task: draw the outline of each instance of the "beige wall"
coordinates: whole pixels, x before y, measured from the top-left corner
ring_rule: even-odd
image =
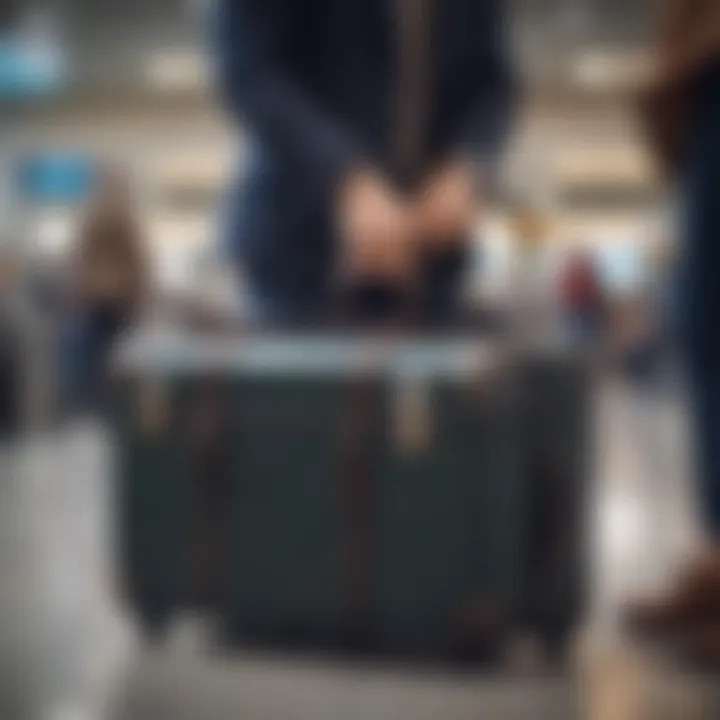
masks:
[[[80,104],[28,115],[13,143],[17,149],[70,148],[120,159],[132,166],[142,196],[151,245],[159,263],[172,275],[183,262],[183,258],[208,246],[216,236],[216,209],[212,204],[181,214],[162,206],[160,190],[170,184],[196,185],[209,188],[208,198],[218,195],[242,152],[242,142],[210,98],[200,97],[191,101],[131,103]],[[542,98],[533,100],[524,111],[506,164],[508,181],[530,196],[540,197],[554,216],[556,242],[563,244],[581,239],[587,242],[627,242],[630,237],[646,238],[651,219],[646,211],[587,213],[566,210],[556,204],[555,197],[563,183],[581,183],[600,178],[606,183],[619,182],[649,183],[652,174],[628,105],[618,101],[589,105],[561,99]],[[70,233],[73,223],[72,213],[54,211],[32,218],[30,233],[39,233],[61,250],[61,235]]]

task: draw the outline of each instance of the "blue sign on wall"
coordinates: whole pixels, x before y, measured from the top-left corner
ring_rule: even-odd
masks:
[[[0,99],[18,99],[42,96],[56,92],[62,88],[65,78],[65,70],[64,63],[57,47],[50,43],[29,42],[11,37],[0,37]]]
[[[84,201],[92,192],[95,185],[97,169],[94,163],[85,156],[70,154],[45,154],[26,158],[20,163],[17,173],[17,189],[22,200],[35,203],[56,204],[74,204]]]

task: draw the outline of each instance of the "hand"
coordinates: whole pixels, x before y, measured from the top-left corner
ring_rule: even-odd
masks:
[[[434,246],[466,240],[472,233],[476,217],[475,186],[472,168],[468,164],[457,163],[444,168],[430,178],[419,194],[415,203],[413,217],[416,234],[427,245]]]
[[[338,208],[339,229],[343,244],[342,261],[342,271],[354,277],[405,278],[409,274],[412,262],[410,239],[410,216],[405,206],[380,177],[371,172],[361,171],[347,178],[340,189]]]

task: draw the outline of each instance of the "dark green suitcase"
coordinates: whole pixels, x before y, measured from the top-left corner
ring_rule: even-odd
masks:
[[[381,427],[362,408],[378,413],[382,405],[372,397],[380,390],[380,375],[366,372],[383,352],[386,343],[328,339],[246,340],[183,336],[162,338],[136,336],[124,344],[117,356],[113,413],[117,451],[120,560],[127,597],[149,631],[156,631],[181,609],[202,608],[224,613],[229,629],[249,639],[334,643],[346,641],[344,634],[359,623],[348,620],[348,612],[356,618],[358,571],[350,571],[354,540],[362,531],[357,499],[351,496],[374,471],[362,470],[359,484],[348,482],[364,457],[372,462],[375,450],[364,442],[365,429],[353,425],[360,416],[366,428]]]
[[[307,337],[208,341],[187,338],[135,344],[143,351],[126,353],[118,383],[116,420],[119,444],[123,563],[132,600],[151,625],[190,605],[207,605],[222,615],[231,637],[264,644],[354,648],[359,645],[385,652],[424,656],[495,649],[511,628],[537,627],[565,633],[576,620],[583,602],[585,555],[582,509],[586,495],[588,381],[581,362],[569,357],[532,355],[520,360],[498,355],[489,344],[448,339],[420,342]]]
[[[387,416],[379,501],[380,515],[377,566],[380,571],[376,583],[383,641],[389,650],[416,655],[473,655],[499,650],[503,638],[517,619],[522,591],[521,562],[522,512],[525,491],[519,465],[518,440],[518,398],[513,363],[490,344],[455,341],[431,343],[407,343],[400,347],[389,394],[396,411]],[[393,428],[402,418],[404,404],[409,406],[409,422],[426,426],[423,441],[415,447],[403,447],[401,428]]]
[[[342,647],[358,642],[360,633],[367,631],[368,579],[363,566],[375,501],[373,485],[381,441],[382,372],[389,349],[384,343],[351,339],[257,340],[247,349],[232,385],[233,437],[230,594],[225,612],[232,635],[245,641],[287,645]]]
[[[522,480],[519,470],[517,407],[510,363],[498,374],[490,375],[488,345],[472,342],[390,343],[369,354],[374,362],[356,360],[373,341],[344,341],[333,346],[299,341],[281,350],[280,343],[256,343],[257,367],[234,381],[233,422],[235,436],[232,486],[232,588],[228,617],[241,638],[275,643],[370,648],[385,652],[418,655],[441,655],[487,645],[491,632],[497,637],[519,607],[521,580],[519,506],[522,502]]]
[[[186,601],[190,584],[188,564],[191,499],[191,478],[187,470],[188,460],[181,418],[174,417],[161,429],[143,413],[160,412],[142,408],[142,380],[118,381],[114,408],[117,468],[120,480],[117,484],[120,515],[119,547],[123,565],[123,583],[126,594],[148,629],[163,621]],[[149,395],[161,392],[157,383],[152,391],[147,380],[148,402],[159,403],[159,398],[149,399]],[[183,393],[179,387],[172,390],[178,400]]]

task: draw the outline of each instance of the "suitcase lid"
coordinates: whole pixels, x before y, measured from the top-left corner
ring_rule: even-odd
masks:
[[[140,331],[121,341],[114,359],[115,368],[123,373],[158,374],[193,374],[235,372],[286,375],[340,375],[369,372],[390,377],[436,378],[477,376],[486,369],[497,368],[501,353],[499,343],[461,338],[412,339],[353,334],[288,334],[239,338],[210,337],[184,332],[160,332]]]
[[[345,374],[378,371],[387,365],[388,343],[381,340],[348,336],[324,335],[310,336],[285,334],[276,336],[235,338],[202,336],[183,332],[158,335],[138,333],[121,343],[115,358],[116,368],[125,373],[193,374],[235,372],[286,375]]]
[[[441,339],[426,339],[406,340],[398,344],[392,360],[391,373],[400,378],[413,378],[431,380],[476,378],[497,369],[501,365],[504,356],[500,344],[488,341],[445,337]]]

